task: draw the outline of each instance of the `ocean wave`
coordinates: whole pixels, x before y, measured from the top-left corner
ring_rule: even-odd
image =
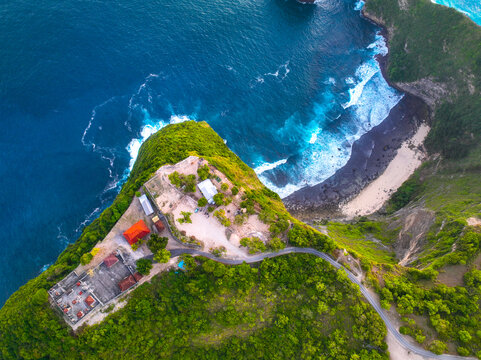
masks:
[[[357,104],[367,83],[372,79],[375,74],[381,71],[379,64],[373,57],[370,60],[360,65],[356,70],[355,77],[358,81],[356,84],[355,80],[351,77],[346,78],[346,83],[354,85],[354,87],[349,90],[349,101],[341,106],[346,109]],[[380,55],[384,56],[388,54],[388,50],[385,39],[379,32],[376,35],[374,42],[367,46],[367,49],[373,50],[373,55]]]
[[[338,101],[333,89],[329,86],[313,106],[313,112],[311,120],[303,126],[301,119],[294,115],[287,119],[282,128],[278,130],[277,134],[282,141],[288,142],[294,138],[303,140],[298,142],[301,146],[295,155],[296,161],[284,164],[280,170],[275,167],[268,168],[258,175],[260,179],[267,187],[278,193],[282,198],[306,186],[313,186],[325,180],[331,176],[340,168],[345,165],[351,156],[352,144],[364,134],[382,122],[388,115],[391,109],[402,99],[403,95],[396,90],[390,87],[382,75],[379,64],[375,59],[376,54],[386,54],[384,38],[378,33],[374,42],[368,46],[367,50],[371,52],[372,57],[357,68],[354,76],[344,78],[345,83],[352,86],[349,90],[349,101],[341,104],[338,108],[332,104]],[[335,128],[330,130],[326,125],[334,121],[338,122]],[[341,116],[349,121],[339,120]]]
[[[258,175],[259,175],[265,172],[266,171],[274,169],[281,165],[285,164],[287,161],[287,159],[282,159],[273,163],[264,162],[260,165],[254,168],[255,173]]]

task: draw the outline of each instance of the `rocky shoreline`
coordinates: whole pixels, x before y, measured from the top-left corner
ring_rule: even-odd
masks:
[[[405,93],[403,98],[390,112],[387,118],[380,124],[365,134],[353,144],[351,156],[346,165],[337,171],[334,175],[317,185],[304,187],[283,199],[288,210],[295,216],[304,220],[323,218],[343,217],[339,207],[355,197],[368,185],[382,174],[396,155],[403,142],[411,138],[422,123],[430,120],[430,108],[423,99],[407,92],[402,88],[389,81],[387,74],[388,55],[377,57],[383,75],[389,85]],[[363,11],[363,17],[381,27],[381,34],[388,40],[389,35],[385,27],[375,19],[371,18]]]

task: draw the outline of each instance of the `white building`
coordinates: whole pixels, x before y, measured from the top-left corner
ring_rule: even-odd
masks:
[[[210,179],[206,179],[198,184],[198,187],[202,194],[207,200],[209,204],[214,204],[214,202],[213,197],[218,193],[216,188],[213,184]]]
[[[142,207],[144,211],[147,216],[148,216],[155,212],[154,211],[149,200],[148,199],[144,193],[143,195],[139,197],[140,202]]]

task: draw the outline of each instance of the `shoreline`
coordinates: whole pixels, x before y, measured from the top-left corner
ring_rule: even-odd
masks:
[[[371,185],[371,194],[382,193],[386,190],[385,180],[374,182],[382,176],[401,151],[403,144],[412,141],[419,129],[430,122],[431,111],[428,104],[421,98],[406,91],[389,80],[387,73],[387,68],[389,57],[389,52],[386,56],[377,55],[376,59],[379,64],[382,75],[388,84],[405,95],[393,108],[381,124],[373,128],[353,143],[351,155],[347,163],[333,175],[321,183],[300,189],[283,199],[286,209],[301,220],[311,220],[315,218],[336,218],[347,217],[342,211],[343,206],[356,198],[365,189]],[[389,49],[389,36],[387,28],[362,11],[360,16],[380,27],[380,33],[384,38]],[[402,183],[387,190],[392,194]],[[399,158],[394,164],[399,167]],[[411,163],[405,166],[411,170]],[[404,151],[400,155],[405,156]],[[413,162],[419,161],[413,158]],[[408,177],[412,174],[412,170]]]
[[[422,145],[430,129],[428,125],[422,124],[418,129],[412,138],[404,142],[398,150],[396,155],[382,174],[363,189],[358,195],[348,202],[341,206],[341,212],[349,218],[367,215],[379,210],[383,205],[400,186],[408,179],[427,157]]]

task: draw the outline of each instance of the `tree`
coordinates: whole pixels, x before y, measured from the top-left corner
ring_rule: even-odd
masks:
[[[234,195],[234,196],[238,194],[239,192],[239,191],[238,187],[234,186],[231,190],[232,195]]]
[[[206,164],[201,167],[197,169],[197,173],[199,177],[201,180],[205,180],[210,177],[210,170],[208,165]]]
[[[80,261],[82,265],[87,265],[93,259],[93,255],[89,252],[90,253],[86,253],[81,256]]]
[[[276,237],[273,237],[267,244],[268,248],[274,251],[277,251],[285,248],[286,245],[285,244],[280,238]]]
[[[178,220],[179,223],[192,223],[191,217],[189,217],[193,214],[191,212],[187,212],[183,211],[181,213],[183,217],[179,219]]]
[[[160,236],[156,234],[152,234],[147,244],[149,248],[154,254],[158,251],[165,248],[166,247],[168,242],[168,238],[166,237],[160,237]]]
[[[447,346],[444,342],[437,340],[433,340],[429,346],[429,350],[438,355],[439,355],[447,351]]]
[[[151,261],[147,259],[142,258],[142,259],[137,260],[136,264],[137,270],[141,275],[148,275],[153,266]]]
[[[154,256],[154,261],[156,261],[160,263],[167,263],[169,260],[171,256],[171,252],[166,249],[162,249],[158,251],[157,251]]]
[[[214,195],[213,199],[216,205],[220,206],[224,204],[224,194],[222,193],[217,193],[219,194]]]
[[[208,203],[207,199],[204,197],[200,198],[198,201],[198,205],[199,207],[203,207],[207,205]]]
[[[42,288],[38,290],[37,291],[32,297],[32,303],[36,305],[40,305],[45,303],[48,299],[48,294],[46,290]]]
[[[226,191],[230,188],[229,187],[227,183],[222,183],[221,186],[221,190],[225,192]]]

